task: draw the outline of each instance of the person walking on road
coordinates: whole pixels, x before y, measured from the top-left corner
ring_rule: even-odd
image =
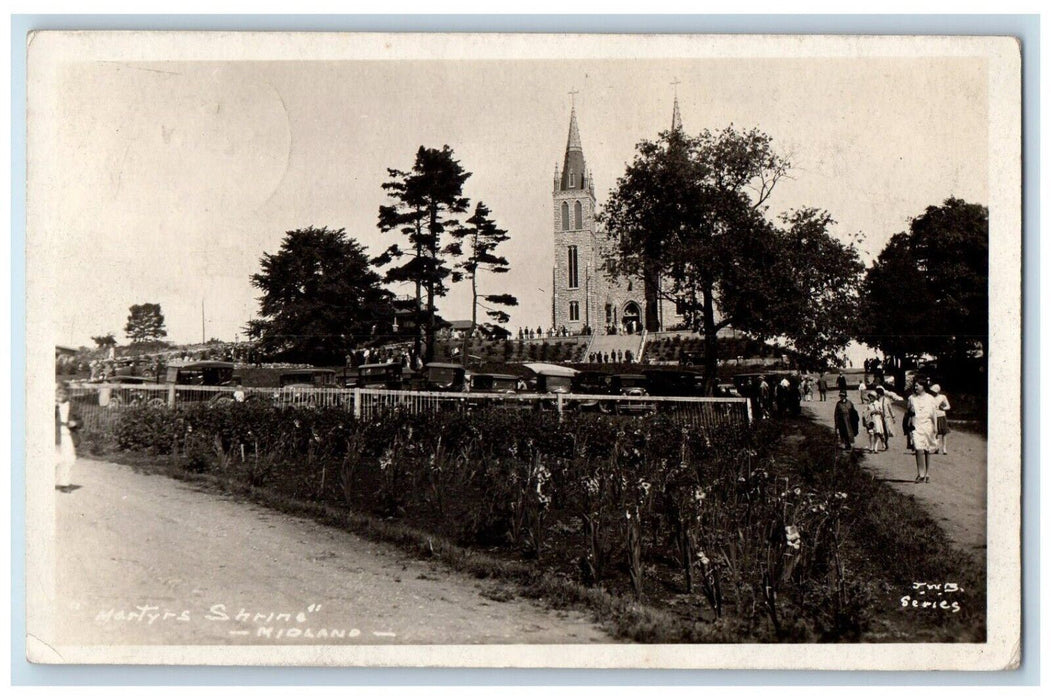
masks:
[[[869,453],[876,453],[881,443],[885,444],[885,440],[886,428],[883,416],[883,412],[878,400],[878,394],[871,390],[866,396],[867,402],[864,406],[864,419],[865,425],[869,438]]]
[[[889,450],[889,439],[894,436],[893,428],[896,424],[896,418],[893,409],[893,400],[902,401],[903,398],[881,386],[876,387],[877,400],[883,419],[884,428],[883,445],[883,450]]]
[[[936,433],[938,440],[938,452],[944,455],[948,454],[946,446],[946,439],[947,435],[950,431],[947,424],[947,416],[946,412],[951,409],[948,399],[941,391],[941,387],[937,384],[933,384],[930,388],[930,392],[934,397],[936,401]]]
[[[845,392],[848,386],[847,381],[844,375],[840,372],[837,378],[836,382],[837,388],[839,392]]]
[[[938,442],[936,428],[937,423],[936,418],[938,402],[934,396],[927,391],[926,381],[918,378],[914,381],[913,394],[909,397],[908,404],[912,419],[911,439],[914,450],[917,470],[916,482],[929,483],[929,455],[938,450]]]
[[[818,383],[819,398],[822,402],[826,401],[827,397],[828,387],[828,382],[824,374],[819,376]]]
[[[849,399],[846,391],[841,391],[839,400],[834,409],[834,421],[840,449],[849,450],[853,449],[854,440],[858,432],[859,424],[859,415],[853,404]]]
[[[80,427],[80,420],[69,399],[69,391],[67,385],[63,383],[56,388],[55,418],[56,462],[56,490],[69,494],[72,490],[71,474],[73,465],[76,460],[76,441],[75,436]]]

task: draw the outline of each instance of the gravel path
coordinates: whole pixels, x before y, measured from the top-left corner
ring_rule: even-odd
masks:
[[[970,432],[954,431],[948,435],[948,455],[932,455],[930,459],[930,484],[915,484],[916,471],[914,455],[905,452],[905,440],[901,433],[900,419],[905,408],[899,405],[895,408],[899,422],[887,452],[868,453],[868,437],[863,428],[855,443],[855,450],[864,452],[864,465],[901,492],[914,496],[941,525],[948,536],[959,548],[978,558],[984,558],[986,547],[986,519],[987,449],[985,437]],[[828,401],[803,402],[804,410],[823,424],[832,427],[836,392],[830,391]],[[856,393],[851,398],[857,406]]]
[[[161,475],[148,475],[123,465],[80,459],[74,469],[74,482],[81,487],[68,494],[56,493],[59,600],[69,608],[57,633],[61,644],[365,644],[580,643],[613,641],[583,613],[551,611],[507,595],[493,583],[473,579],[437,564],[413,559],[390,546],[373,543],[339,530],[204,491]]]

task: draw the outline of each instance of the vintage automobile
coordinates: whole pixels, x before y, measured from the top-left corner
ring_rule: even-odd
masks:
[[[582,370],[572,378],[572,393],[590,395],[611,395],[613,377],[610,373],[597,370]],[[612,409],[612,402],[603,401],[599,399],[581,399],[575,401],[574,408],[581,411],[596,410],[608,412]]]
[[[318,392],[317,389],[332,389],[336,388],[335,370],[320,368],[305,368],[284,371],[279,377],[279,386],[273,397],[276,403],[288,405],[303,405],[307,406],[328,405],[339,405],[339,397],[333,392]]]
[[[546,363],[526,363],[522,365],[526,370],[527,374],[525,379],[527,392],[545,395],[563,395],[572,393],[572,382],[578,371],[574,369]],[[536,403],[536,408],[546,410],[557,407],[557,400],[543,399]]]
[[[663,369],[647,369],[642,372],[646,377],[649,394],[655,396],[703,396],[705,392],[705,380],[702,374],[685,370]]]
[[[417,373],[412,382],[412,388],[421,391],[456,392],[467,391],[466,369],[461,365],[452,363],[433,362],[427,364]]]
[[[516,393],[519,380],[518,376],[507,374],[481,373],[476,373],[471,375],[469,386],[470,393],[494,393],[512,395]]]
[[[642,397],[649,396],[648,385],[648,378],[643,374],[622,373],[611,376],[610,394],[615,396],[634,397]],[[613,401],[612,406],[613,411],[617,413],[652,413],[656,408],[655,402],[649,401]]]
[[[158,385],[155,377],[116,375],[110,378],[96,380],[80,385],[88,391],[76,391],[71,400],[78,403],[99,405],[114,408],[145,405],[160,407],[167,406],[166,393],[162,395],[154,387],[153,391],[148,385]]]
[[[402,364],[395,362],[384,363],[364,364],[353,370],[347,370],[344,376],[344,387],[372,388],[401,389],[405,381]]]
[[[528,391],[544,394],[567,394],[572,392],[572,380],[579,371],[574,369],[546,363],[526,363],[522,365],[528,372],[526,382]]]
[[[233,391],[221,392],[206,390],[215,387],[234,387],[234,364],[229,362],[215,361],[196,361],[183,364],[175,364],[169,365],[166,372],[165,381],[168,385],[174,385],[176,401],[180,403],[193,402],[232,403],[235,399]]]
[[[474,410],[491,406],[499,406],[505,408],[525,408],[530,404],[517,399],[519,385],[522,381],[519,377],[509,374],[485,373],[474,373],[469,376],[468,383],[468,390],[470,394],[497,394],[501,398],[483,398],[479,396],[467,398],[467,406],[470,410]]]

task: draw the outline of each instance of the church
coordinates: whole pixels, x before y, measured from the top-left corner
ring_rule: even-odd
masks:
[[[612,279],[603,268],[603,254],[612,249],[613,243],[596,221],[596,204],[593,177],[586,164],[574,107],[571,111],[568,137],[561,171],[556,165],[553,183],[553,221],[555,264],[553,271],[552,326],[556,331],[564,328],[571,334],[583,333],[588,330],[596,335],[640,333],[647,326],[661,330],[670,329],[683,321],[672,301],[661,300],[658,306],[658,318],[647,325],[644,286],[641,279],[632,277]],[[682,129],[677,97],[673,109],[672,129]]]

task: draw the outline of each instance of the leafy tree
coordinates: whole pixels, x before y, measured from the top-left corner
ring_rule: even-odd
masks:
[[[988,208],[951,197],[940,206],[930,206],[910,223],[909,230],[892,237],[865,277],[863,310],[865,322],[859,339],[899,359],[929,355],[959,359],[978,351],[985,358],[988,339]]]
[[[436,329],[435,299],[448,293],[446,282],[452,271],[445,258],[455,255],[456,248],[443,247],[443,234],[461,226],[457,216],[467,211],[469,202],[462,194],[463,185],[471,174],[463,169],[447,145],[440,150],[421,146],[418,150],[411,171],[388,169],[390,180],[382,185],[393,203],[379,208],[378,228],[384,233],[393,231],[407,238],[405,246],[395,243],[372,261],[378,265],[396,264],[386,270],[384,281],[388,283],[414,283],[416,306],[416,326],[422,335],[415,338],[416,355],[421,356],[421,340],[425,347],[424,357],[427,362],[433,359]]]
[[[739,131],[731,125],[718,133],[706,130],[694,138],[677,129],[662,133],[656,141],[641,141],[635,158],[611,194],[603,216],[609,235],[616,243],[605,265],[612,274],[642,276],[646,286],[648,318],[656,318],[656,304],[661,298],[675,301],[689,325],[704,337],[705,369],[710,381],[717,375],[718,332],[729,325],[765,336],[786,336],[799,346],[824,354],[831,343],[843,337],[841,328],[826,335],[821,322],[825,307],[835,307],[834,299],[850,298],[852,263],[841,280],[824,257],[806,257],[820,250],[851,258],[852,249],[837,250],[826,230],[832,220],[809,209],[789,216],[787,233],[766,220],[767,203],[780,180],[788,174],[791,163],[774,149],[771,137],[757,130]],[[806,305],[804,296],[817,290],[829,297],[827,304]],[[801,277],[791,266],[793,260],[812,268]]]
[[[507,231],[499,228],[489,216],[491,212],[482,202],[477,202],[473,215],[466,222],[468,226],[450,232],[457,241],[448,247],[451,254],[465,257],[458,263],[452,274],[453,282],[470,279],[472,295],[471,331],[477,326],[477,311],[480,297],[485,303],[497,306],[517,306],[517,298],[508,294],[478,294],[478,273],[483,271],[498,274],[507,273],[510,269],[507,259],[494,253],[499,244],[509,239]],[[505,310],[498,308],[488,307],[483,304],[489,317],[498,324],[506,323],[511,319]]]
[[[110,332],[106,334],[98,336],[92,336],[92,339],[95,343],[97,348],[102,349],[107,349],[111,347],[115,347],[117,343],[114,332]]]
[[[778,339],[815,364],[829,364],[856,333],[859,293],[864,267],[854,247],[838,240],[829,233],[835,222],[827,212],[808,207],[780,215],[781,226],[763,225],[743,229],[732,258],[737,263],[722,270],[719,304],[724,316],[734,319],[736,327],[761,339]]]
[[[145,303],[130,306],[129,314],[124,331],[132,343],[140,343],[158,340],[167,336],[164,317],[159,304]]]
[[[382,288],[379,275],[373,271],[363,246],[348,237],[343,229],[310,228],[288,231],[277,254],[265,253],[260,261],[261,271],[251,276],[251,284],[261,291],[260,318],[249,322],[246,331],[262,352],[295,360],[321,364],[339,362],[360,343],[376,336],[389,333],[394,317],[390,292]]]

